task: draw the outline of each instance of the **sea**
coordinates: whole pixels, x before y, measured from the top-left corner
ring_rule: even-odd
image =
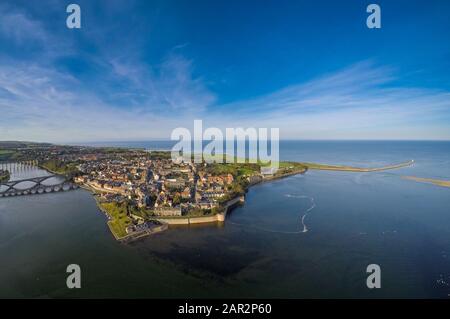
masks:
[[[408,180],[405,176],[450,180],[450,142],[442,141],[280,141],[280,159],[284,160],[364,167],[376,167],[414,160],[414,165],[393,170],[374,172],[347,172],[310,170],[305,174],[293,176],[251,187],[246,195],[245,204],[233,210],[223,225],[182,226],[127,244],[115,241],[107,226],[105,215],[99,211],[92,195],[84,189],[48,194],[0,198],[0,298],[321,298],[450,298],[450,188]],[[108,146],[142,148],[150,150],[170,150],[174,142],[168,141],[90,143],[91,146]],[[78,264],[81,269],[81,289],[69,289],[66,284],[69,264]],[[367,281],[370,273],[367,266],[377,264],[380,270],[380,288],[368,288]],[[45,171],[36,168],[12,173],[12,180],[45,175]]]

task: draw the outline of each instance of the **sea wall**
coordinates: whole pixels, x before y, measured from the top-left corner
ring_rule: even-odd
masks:
[[[226,219],[222,216],[224,214],[215,214],[217,215],[209,216],[190,217],[182,218],[157,218],[158,222],[165,223],[171,225],[185,225],[194,224],[209,223],[222,222]]]
[[[162,232],[168,229],[168,225],[166,224],[162,224],[162,225],[155,227],[151,229],[141,231],[130,234],[127,235],[121,238],[118,238],[115,236],[117,240],[121,241],[122,242],[130,242],[147,236],[150,235]]]
[[[157,218],[158,221],[169,225],[185,225],[196,224],[211,223],[224,222],[226,218],[227,213],[237,205],[245,201],[245,196],[239,196],[232,199],[225,205],[225,212],[216,214],[211,216],[186,217],[184,218]]]

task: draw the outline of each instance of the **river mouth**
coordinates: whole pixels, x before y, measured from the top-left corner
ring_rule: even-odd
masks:
[[[430,176],[445,179],[449,173],[442,164],[448,162],[447,153],[437,153],[435,162],[430,163],[418,156],[415,165],[395,171],[367,173],[316,171],[250,187],[244,205],[236,207],[221,226],[217,224],[175,228],[127,244],[116,242],[107,225],[107,218],[99,210],[91,193],[84,189],[32,196],[0,198],[0,255],[4,256],[0,278],[0,297],[11,298],[56,297],[113,298],[234,298],[446,298],[449,293],[450,271],[450,222],[448,189],[403,179],[404,175]],[[76,293],[66,288],[66,266],[73,263],[79,264],[83,274],[83,289]],[[382,268],[383,289],[369,292],[366,285],[366,266],[375,263]],[[385,162],[401,162],[396,158],[389,158]],[[308,231],[302,232],[305,224]]]
[[[67,191],[72,189],[72,183],[66,183],[65,177],[51,174],[45,170],[43,170],[36,166],[26,165],[19,163],[9,163],[8,167],[10,170],[10,180],[3,182],[0,186],[0,197],[9,197],[27,195],[45,194],[54,192]]]

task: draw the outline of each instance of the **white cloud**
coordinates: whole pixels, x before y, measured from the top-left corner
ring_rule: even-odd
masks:
[[[47,43],[49,39],[48,40],[48,35],[39,21],[34,20],[27,16],[23,13],[17,12],[8,12],[0,7],[0,10],[2,17],[0,20],[0,32],[5,36],[12,39],[20,44],[24,44],[28,41],[37,41],[43,43]]]
[[[147,78],[142,85],[152,83],[155,88],[145,91],[148,97],[143,104],[125,106],[108,103],[93,89],[88,88],[72,76],[44,67],[33,64],[18,63],[14,65],[0,65],[0,134],[0,139],[48,141],[83,141],[155,138],[164,138],[170,135],[172,128],[179,126],[187,119],[193,120],[196,116],[185,112],[197,110],[194,106],[201,106],[210,101],[212,95],[204,90],[200,81],[191,80],[188,68],[173,69],[179,77],[166,83],[165,76],[151,78]],[[178,99],[185,102],[183,111],[173,104]],[[166,98],[171,98],[170,104]]]
[[[11,60],[0,64],[0,139],[19,139],[57,142],[169,138],[171,130],[180,126],[190,127],[196,118],[203,119],[206,126],[227,127],[280,127],[282,138],[317,138],[322,139],[345,138],[386,139],[450,139],[450,129],[448,124],[450,109],[450,93],[446,91],[394,86],[395,71],[387,67],[378,67],[369,61],[358,63],[343,70],[325,75],[307,82],[292,85],[278,91],[248,100],[217,106],[215,94],[209,90],[202,79],[193,75],[194,63],[171,50],[161,64],[147,65],[139,56],[107,51],[86,58],[101,69],[95,76],[98,80],[95,85],[86,84],[52,67],[53,59],[70,53],[66,50],[53,50],[58,46],[71,46],[67,42],[56,40],[48,33],[40,22],[19,11],[10,11],[0,7],[4,15],[0,21],[0,33],[21,45],[34,41],[48,46],[33,63]]]
[[[185,114],[194,112],[199,113],[205,110],[216,101],[214,94],[207,89],[201,78],[195,78],[193,75],[193,69],[192,62],[179,55],[169,54],[160,65],[151,67],[143,63],[122,58],[112,58],[110,61],[114,74],[120,78],[128,79],[132,84],[129,91],[119,93],[131,98],[138,96],[143,108],[164,113],[165,111],[174,112]]]
[[[398,87],[392,84],[394,78],[392,69],[384,67],[376,67],[373,63],[363,62],[337,72],[300,84],[291,86],[270,94],[253,99],[220,106],[211,125],[233,121],[235,126],[280,127],[281,138],[316,139],[450,139],[450,127],[448,123],[450,111],[450,92],[439,90],[403,87]],[[227,110],[226,115],[220,114]],[[446,119],[445,124],[439,123]]]
[[[159,75],[148,75],[140,69],[131,69],[122,65],[115,65],[114,70],[120,76],[134,79],[140,91],[148,96],[142,104],[124,107],[104,102],[95,90],[87,90],[77,79],[54,70],[34,65],[19,64],[11,66],[0,65],[0,102],[1,120],[0,133],[1,139],[19,139],[53,141],[82,141],[169,138],[171,130],[180,126],[190,127],[195,118],[204,119],[204,126],[231,127],[280,127],[282,138],[331,139],[335,138],[394,139],[450,139],[450,129],[446,122],[442,123],[442,116],[448,117],[450,109],[450,93],[443,91],[387,86],[392,78],[389,69],[376,67],[366,63],[356,65],[339,72],[247,101],[240,101],[227,105],[213,107],[214,95],[206,90],[200,80],[192,79],[189,63],[179,58],[165,62]]]
[[[34,65],[0,66],[0,102],[1,120],[0,133],[1,139],[19,139],[53,141],[82,141],[169,138],[171,130],[180,126],[190,127],[195,118],[204,119],[204,126],[231,127],[280,127],[282,138],[319,139],[450,139],[450,128],[442,117],[450,115],[450,93],[441,91],[387,86],[391,78],[390,71],[384,68],[376,68],[369,64],[361,64],[316,80],[294,86],[251,100],[216,107],[208,106],[213,100],[213,94],[207,91],[199,80],[192,80],[188,65],[177,66],[182,60],[168,62],[175,70],[171,73],[139,79],[139,85],[154,85],[146,94],[154,95],[143,104],[125,108],[103,101],[94,91],[86,90],[75,78],[53,70]],[[184,101],[184,105],[190,112],[180,111],[178,105],[172,103],[177,99]],[[133,78],[138,73],[122,70],[120,75]],[[165,94],[171,94],[172,102],[167,100]],[[188,89],[199,85],[199,90]],[[165,108],[166,112],[158,112]]]

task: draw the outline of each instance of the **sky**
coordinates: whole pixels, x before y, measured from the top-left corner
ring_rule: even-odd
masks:
[[[44,0],[38,1],[0,0],[0,140],[18,140],[56,142],[128,141],[137,140],[170,139],[171,132],[178,127],[192,128],[194,119],[202,119],[204,127],[280,128],[280,139],[303,139],[450,140],[450,1],[363,1],[359,0],[327,1],[178,0],[146,1]],[[368,29],[366,8],[371,2],[381,6],[381,29]],[[68,29],[66,8],[72,2],[81,7],[81,29]]]

